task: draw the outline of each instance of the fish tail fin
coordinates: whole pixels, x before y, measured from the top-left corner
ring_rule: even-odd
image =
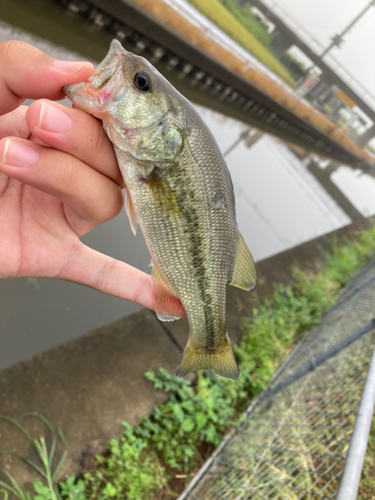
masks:
[[[193,343],[190,338],[184,351],[179,365],[176,371],[176,375],[181,378],[185,376],[192,371],[201,370],[208,370],[213,372],[218,376],[234,380],[238,380],[239,372],[231,343],[227,335],[226,340],[226,344],[218,352],[208,352],[202,348]]]

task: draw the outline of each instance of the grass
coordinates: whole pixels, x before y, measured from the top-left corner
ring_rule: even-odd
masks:
[[[257,20],[252,11],[252,5],[250,4],[239,5],[236,0],[219,0],[222,5],[261,43],[271,51],[271,45],[272,39],[265,27],[262,26]]]
[[[233,4],[235,9],[234,12],[238,12],[237,18],[218,0],[189,0],[189,2],[223,31],[251,54],[288,84],[292,87],[296,86],[294,80],[268,48],[248,30],[251,29],[249,20],[246,28],[243,24],[246,20],[238,7]],[[242,22],[238,19],[242,17]],[[251,23],[254,26],[255,21]]]
[[[1,454],[13,455],[24,462],[34,470],[38,475],[40,479],[34,481],[35,496],[30,494],[22,489],[14,478],[8,471],[1,467],[0,469],[8,481],[6,482],[0,480],[0,491],[3,495],[3,500],[8,500],[9,495],[20,500],[60,500],[64,499],[85,500],[76,493],[83,494],[84,486],[82,481],[75,484],[75,479],[71,478],[60,488],[58,485],[58,479],[61,468],[67,456],[67,445],[60,427],[57,434],[48,420],[38,413],[26,413],[22,417],[33,417],[42,421],[47,428],[51,436],[49,449],[43,436],[38,439],[34,439],[27,431],[25,427],[17,421],[9,417],[0,414],[0,419],[7,421],[16,427],[30,443],[38,460],[37,463],[24,457],[15,451],[0,450]],[[55,468],[54,463],[56,459],[56,449],[59,440],[63,448]]]
[[[277,369],[304,333],[309,331],[316,326],[322,313],[333,304],[339,292],[372,257],[375,246],[375,227],[359,234],[355,240],[342,243],[334,241],[331,250],[323,255],[321,271],[313,275],[294,269],[294,284],[290,286],[276,285],[272,299],[260,303],[252,310],[252,318],[244,319],[242,325],[243,338],[235,350],[240,369],[240,376],[237,382],[220,379],[208,373],[199,373],[194,383],[178,379],[161,369],[157,374],[146,372],[146,377],[154,386],[156,390],[162,390],[170,396],[167,402],[155,408],[151,415],[140,420],[139,424],[133,427],[124,422],[122,436],[109,441],[107,453],[97,458],[94,470],[76,481],[71,477],[56,489],[56,474],[51,484],[44,477],[44,483],[36,483],[37,496],[29,497],[17,496],[22,500],[42,500],[53,497],[38,496],[42,488],[49,488],[62,498],[77,500],[106,500],[111,498],[133,500],[174,499],[227,432],[235,425],[240,415],[252,399],[263,391],[272,379]],[[375,427],[373,425],[360,494],[362,500],[372,499],[375,494],[374,474],[375,466]]]

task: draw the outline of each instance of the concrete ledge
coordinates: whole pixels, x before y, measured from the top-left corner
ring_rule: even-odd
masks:
[[[92,440],[107,439],[120,434],[122,420],[135,425],[138,415],[147,415],[158,402],[156,394],[150,383],[145,380],[143,374],[148,370],[156,370],[161,366],[173,373],[180,357],[180,352],[167,335],[152,312],[146,310],[126,317],[114,323],[1,371],[0,376],[0,413],[17,419],[25,412],[36,411],[47,417],[55,427],[61,426],[69,447],[69,453],[63,473],[71,475],[80,471],[83,454]],[[16,450],[30,456],[27,440],[10,424],[0,420],[0,449]],[[0,460],[24,485],[34,477],[16,458],[2,456]],[[43,428],[38,421],[27,417],[25,423],[32,436],[39,437]]]

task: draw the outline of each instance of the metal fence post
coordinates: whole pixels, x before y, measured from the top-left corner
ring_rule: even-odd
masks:
[[[363,394],[350,444],[342,478],[336,500],[355,500],[357,493],[361,476],[372,418],[375,402],[375,350],[374,350]]]

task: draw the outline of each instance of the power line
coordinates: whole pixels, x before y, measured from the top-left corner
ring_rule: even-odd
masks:
[[[344,35],[348,33],[351,28],[355,25],[372,6],[375,6],[375,0],[371,0],[369,4],[358,14],[340,34],[337,34],[332,37],[332,42],[323,52],[320,57],[323,58],[334,46],[340,47],[343,40]]]

